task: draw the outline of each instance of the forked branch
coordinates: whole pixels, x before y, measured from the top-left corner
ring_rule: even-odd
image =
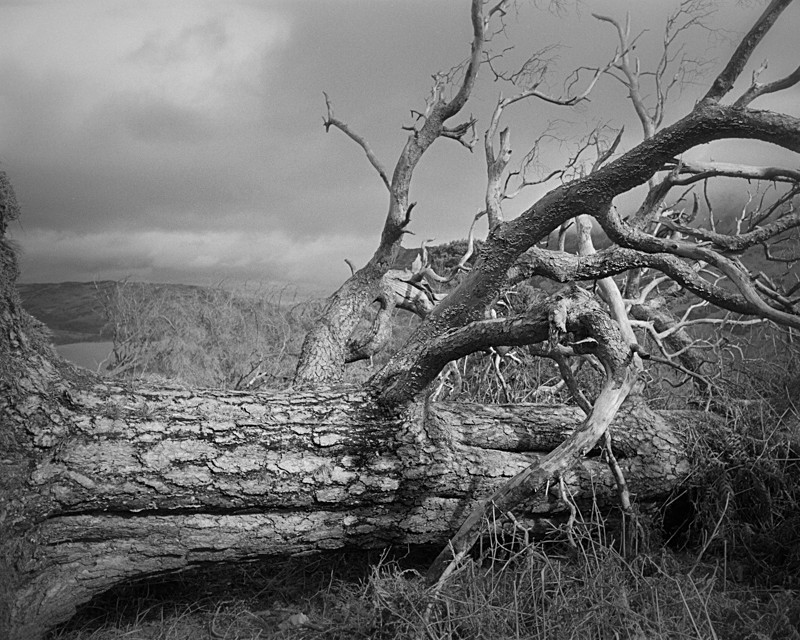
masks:
[[[737,47],[723,70],[717,77],[701,101],[703,103],[717,102],[731,91],[735,82],[741,74],[753,51],[792,0],[772,0],[762,14]]]
[[[800,82],[800,66],[790,74],[781,79],[765,84],[761,84],[757,82],[755,76],[750,88],[734,103],[734,106],[743,108],[749,105],[752,101],[761,96],[783,90],[791,87]]]

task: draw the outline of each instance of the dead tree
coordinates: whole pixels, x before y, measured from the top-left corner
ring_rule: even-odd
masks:
[[[790,2],[771,1],[691,112],[663,127],[670,53],[656,67],[656,106],[645,105],[629,29],[611,18],[597,16],[617,29],[618,47],[605,65],[578,73],[562,97],[540,90],[545,66],[532,59],[518,72],[504,72],[490,46],[507,13],[509,1],[471,1],[472,46],[467,63],[437,78],[424,110],[416,112],[405,147],[390,175],[364,139],[335,116],[329,100],[324,126],[337,128],[361,146],[389,193],[389,211],[377,251],[328,301],[318,324],[306,339],[292,389],[260,394],[120,385],[83,373],[56,358],[35,322],[20,307],[14,288],[17,261],[4,233],[19,211],[4,178],[0,211],[0,551],[0,637],[38,638],[51,626],[68,618],[79,604],[116,583],[210,561],[228,562],[272,554],[292,554],[339,547],[450,541],[430,572],[436,580],[470,550],[488,510],[510,511],[520,506],[546,514],[563,507],[549,490],[554,479],[571,484],[576,494],[589,482],[601,500],[634,494],[646,501],[671,490],[687,471],[682,437],[688,427],[703,428],[699,414],[655,414],[630,396],[644,367],[641,328],[652,331],[677,359],[678,333],[692,318],[674,318],[651,300],[677,287],[728,312],[800,329],[796,284],[783,285],[746,268],[746,251],[762,246],[774,257],[774,242],[796,239],[800,218],[791,204],[800,188],[797,171],[784,168],[684,162],[682,155],[700,144],[727,139],[758,140],[800,153],[800,119],[750,106],[756,99],[795,86],[800,70],[763,84],[757,78],[739,96],[728,99],[752,52]],[[514,83],[514,97],[500,100],[483,138],[488,184],[482,213],[490,229],[474,265],[445,297],[432,286],[441,277],[422,261],[406,274],[392,267],[412,219],[410,181],[421,156],[441,137],[474,147],[476,119],[461,116],[482,67]],[[448,363],[479,350],[522,346],[562,364],[572,357],[589,357],[604,369],[605,383],[597,398],[587,399],[570,379],[569,366],[560,368],[581,410],[524,405],[483,407],[430,402],[428,387]],[[536,179],[529,169],[536,145],[519,168],[510,168],[510,133],[499,126],[506,108],[536,100],[550,108],[567,108],[585,100],[596,84],[611,76],[624,84],[642,125],[644,139],[626,149],[621,133],[606,143],[599,132],[587,139],[565,169]],[[680,202],[673,193],[721,176],[780,184],[781,192],[746,212],[730,233],[675,213]],[[424,318],[408,342],[359,390],[340,386],[347,363],[373,355],[386,345],[393,309],[406,307]],[[569,285],[555,295],[541,296],[520,312],[499,312],[495,302],[509,286],[542,278]],[[503,216],[503,202],[536,181],[553,184],[549,192],[511,220]],[[544,248],[547,240],[575,220],[584,233],[577,253]],[[637,211],[620,212],[614,199],[644,184],[647,191]],[[587,455],[613,430],[613,464]],[[380,307],[366,336],[354,336],[357,321],[371,304]],[[586,231],[594,220],[613,243],[596,252]],[[666,52],[683,20],[681,12],[667,27]],[[696,375],[703,375],[689,360],[676,363]],[[622,286],[612,278],[628,273]]]
[[[571,465],[604,435],[618,407],[631,391],[639,367],[639,349],[622,294],[610,276],[629,273],[625,294],[640,297],[642,270],[657,271],[682,288],[720,308],[742,315],[756,316],[794,329],[800,328],[798,301],[763,275],[750,272],[741,256],[751,247],[795,237],[800,221],[792,203],[800,187],[796,170],[724,164],[697,165],[682,160],[682,154],[711,141],[737,138],[768,142],[794,152],[800,151],[800,121],[790,115],[751,108],[757,98],[794,86],[800,79],[800,69],[766,84],[759,83],[760,69],[742,94],[726,102],[753,51],[790,2],[775,0],[767,7],[733,53],[728,62],[690,112],[670,126],[661,127],[670,84],[663,83],[675,37],[699,19],[683,8],[667,24],[663,56],[654,74],[656,104],[648,109],[640,90],[640,66],[631,60],[630,28],[602,15],[595,17],[616,27],[620,46],[606,65],[592,70],[586,87],[563,97],[545,95],[539,87],[544,68],[533,59],[508,78],[528,83],[513,99],[500,99],[485,137],[488,183],[485,212],[489,221],[489,234],[476,264],[459,286],[433,308],[411,339],[370,382],[380,404],[399,407],[421,394],[446,363],[478,348],[536,342],[515,332],[528,316],[487,318],[494,303],[508,283],[542,275],[560,282],[599,281],[611,324],[583,326],[591,344],[577,342],[603,362],[608,380],[581,429],[563,443],[545,461],[532,466],[471,515],[430,573],[433,579],[443,570],[450,553],[463,554],[474,543],[483,509],[492,504],[508,508],[545,485],[549,478]],[[534,99],[569,107],[585,99],[598,79],[606,73],[624,84],[642,125],[643,141],[626,151],[619,151],[620,135],[603,150],[596,138],[584,147],[596,146],[596,156],[587,168],[576,162],[558,175],[562,182],[511,221],[502,219],[502,201],[509,196],[507,167],[511,152],[508,128],[495,137],[503,110],[518,101]],[[379,279],[381,261],[398,247],[408,216],[397,226],[396,202],[405,202],[413,164],[432,142],[431,136],[455,137],[463,142],[472,121],[448,128],[446,122],[457,114],[473,86],[478,58],[493,33],[489,25],[497,14],[504,14],[506,2],[484,7],[477,1],[472,3],[473,42],[471,59],[454,100],[447,102],[438,80],[426,109],[414,127],[391,181],[366,144],[345,126],[338,126],[362,145],[390,191],[392,202],[385,232],[375,257],[331,298],[325,317],[336,317],[336,309],[354,310],[351,286],[366,291],[365,279]],[[733,233],[717,232],[709,205],[710,229],[675,222],[667,208],[672,189],[721,176],[784,182],[788,186],[773,203],[743,216]],[[583,256],[544,250],[538,245],[574,219],[596,221],[614,244],[599,253],[584,244]],[[579,351],[561,338],[570,334],[559,321],[578,299],[566,296],[552,302],[550,335],[547,350],[575,356]],[[644,184],[649,188],[639,208],[625,217],[614,205],[614,198]],[[306,353],[336,355],[335,336],[326,328],[308,338]],[[303,360],[295,382],[311,381]],[[335,379],[342,367],[329,365],[314,372],[330,371]],[[315,350],[325,332],[325,348]],[[522,168],[521,188],[529,184]],[[328,124],[337,124],[329,109]]]

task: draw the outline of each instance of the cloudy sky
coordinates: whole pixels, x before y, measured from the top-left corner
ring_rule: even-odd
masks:
[[[330,94],[338,116],[367,138],[383,162],[391,168],[404,142],[411,109],[422,109],[433,73],[458,64],[467,56],[471,31],[466,0],[0,0],[0,167],[11,176],[24,212],[11,233],[22,249],[23,282],[124,278],[209,284],[220,281],[292,282],[309,289],[330,290],[348,275],[344,257],[360,265],[372,254],[386,212],[387,193],[357,146],[335,130],[325,135],[323,90]],[[509,16],[509,38],[497,37],[497,50],[516,44],[507,61],[554,43],[548,86],[556,94],[572,66],[602,64],[614,51],[613,31],[590,17],[592,10],[623,18],[630,9],[634,32],[648,28],[636,53],[651,60],[671,3],[664,0],[587,0],[556,15],[524,0],[520,16]],[[411,199],[418,201],[410,247],[427,237],[443,241],[464,237],[483,196],[483,158],[446,139],[431,148],[416,172]],[[636,142],[630,107],[618,83],[608,78],[599,84],[591,102],[570,110],[533,103],[517,106],[509,121],[518,155],[546,128],[558,139],[575,139],[600,122],[628,126],[627,147]],[[719,11],[707,21],[725,31],[696,31],[687,45],[693,55],[718,62],[706,73],[709,80],[765,3],[719,1]],[[796,33],[800,32],[800,6],[790,7],[754,60],[770,59],[769,78],[785,75],[797,65]],[[480,133],[499,92],[514,93],[494,82],[484,69],[481,86],[467,112],[478,116]],[[667,116],[668,121],[685,113],[702,88],[688,86]],[[800,94],[796,88],[766,104],[799,115]],[[542,160],[543,171],[569,152],[569,142],[552,142]],[[729,161],[772,161],[775,150],[760,148]]]

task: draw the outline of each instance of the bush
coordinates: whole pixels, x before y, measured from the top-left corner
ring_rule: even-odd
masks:
[[[797,401],[800,389],[792,383],[800,369],[800,351],[790,332],[771,331],[774,342],[765,340],[760,330],[749,331],[737,358],[728,359],[712,407],[718,416],[712,427],[691,435],[690,456],[693,471],[683,491],[666,510],[672,543],[724,562],[736,580],[758,585],[800,588],[800,406]]]

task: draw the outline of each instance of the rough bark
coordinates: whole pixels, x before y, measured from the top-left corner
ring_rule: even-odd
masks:
[[[25,394],[3,410],[3,434],[15,442],[3,450],[4,478],[2,533],[0,537],[6,602],[0,622],[0,637],[34,638],[53,625],[69,618],[79,604],[119,582],[208,562],[227,562],[267,555],[293,555],[346,547],[378,547],[401,543],[444,543],[479,498],[489,494],[537,458],[556,447],[583,417],[572,408],[528,405],[486,407],[466,404],[416,405],[399,415],[386,415],[365,392],[348,388],[259,394],[111,386],[86,377],[65,384],[61,371],[36,354],[27,363],[36,367],[18,381]],[[686,428],[685,415],[659,415],[639,405],[621,414],[615,425],[617,454],[634,490],[644,502],[667,494],[688,472],[680,435]],[[567,478],[575,494],[613,502],[615,486],[604,461],[590,457],[580,462]],[[545,515],[563,508],[556,496],[543,495],[530,509]]]

